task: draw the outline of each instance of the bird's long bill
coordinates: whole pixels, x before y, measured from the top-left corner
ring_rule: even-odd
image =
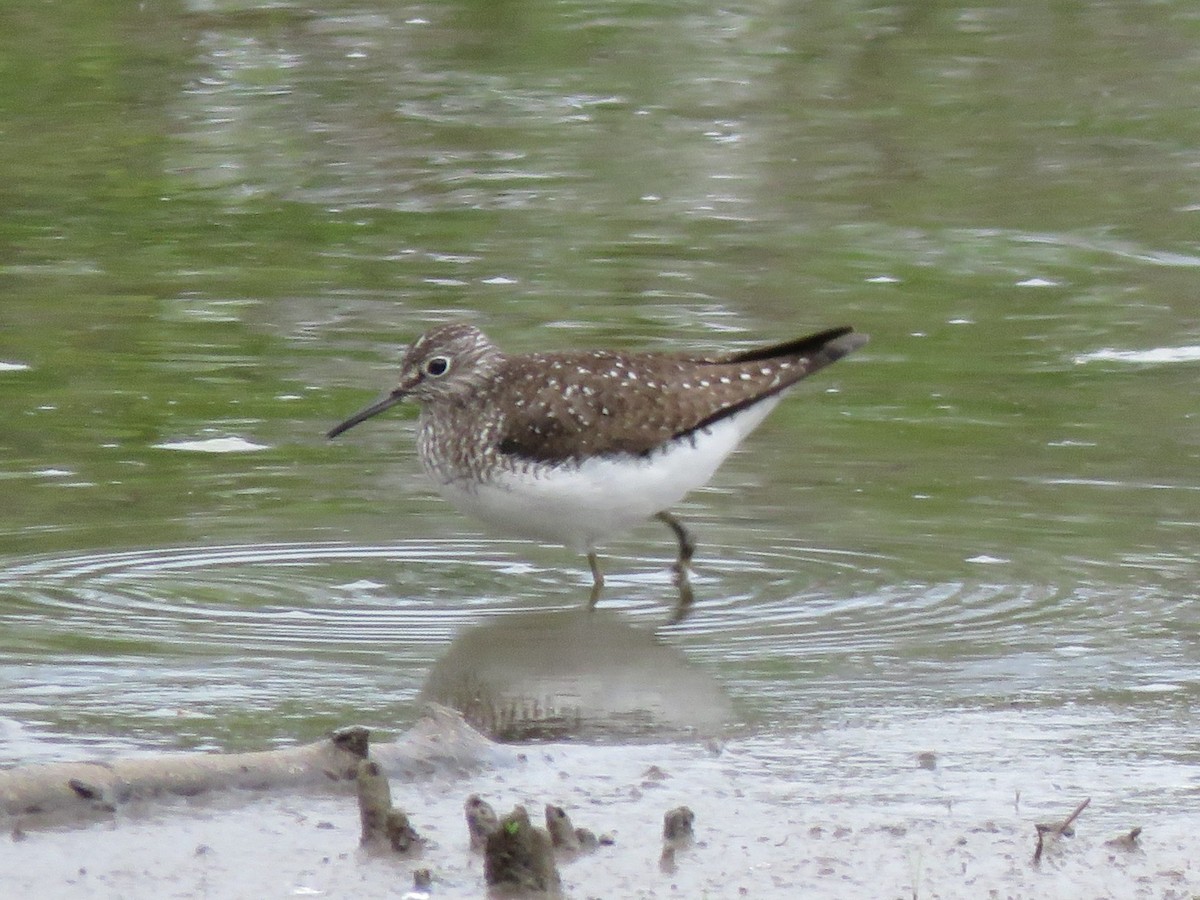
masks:
[[[357,412],[327,432],[326,438],[332,439],[358,424],[386,410],[400,402],[406,394],[401,391],[393,391]]]

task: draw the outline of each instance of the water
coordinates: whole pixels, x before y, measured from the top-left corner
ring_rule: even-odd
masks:
[[[1012,793],[1038,798],[1047,819],[1091,794],[1098,831],[1159,819],[1170,836],[1144,862],[1156,895],[1196,889],[1193,842],[1200,617],[1196,605],[1200,442],[1194,101],[1196,17],[1187,3],[970,7],[725,6],[562,3],[531,8],[465,2],[439,5],[325,4],[321,10],[229,3],[120,8],[99,24],[86,3],[2,14],[0,305],[0,721],[3,764],[162,748],[252,749],[310,739],[350,720],[395,730],[416,717],[428,676],[464,636],[516,616],[569,615],[587,598],[587,567],[568,553],[485,535],[434,496],[413,459],[412,412],[397,411],[329,445],[323,431],[390,384],[399,346],[433,322],[469,316],[506,349],[611,346],[721,348],[852,322],[873,343],[794,392],[712,483],[677,510],[700,540],[694,615],[668,628],[670,535],[654,522],[606,549],[606,616],[654,640],[728,707],[731,767],[770,817],[797,796],[872,834],[881,817],[927,822],[912,759],[935,752],[943,788],[981,820],[1012,812],[1014,858],[1034,813],[1013,812]],[[1020,894],[1029,873],[1001,867],[983,881]],[[910,866],[886,883],[904,894]]]

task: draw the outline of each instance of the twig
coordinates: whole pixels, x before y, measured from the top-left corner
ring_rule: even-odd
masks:
[[[1035,865],[1039,863],[1042,856],[1046,839],[1056,839],[1065,835],[1070,837],[1073,833],[1072,824],[1090,803],[1090,797],[1081,801],[1068,817],[1056,824],[1039,823],[1034,825],[1037,835],[1037,842],[1032,861]]]

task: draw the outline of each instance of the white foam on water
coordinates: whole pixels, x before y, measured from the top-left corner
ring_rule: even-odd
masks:
[[[1155,348],[1144,350],[1120,350],[1112,348],[1106,348],[1075,356],[1073,362],[1080,364],[1096,361],[1111,361],[1138,364],[1161,364],[1200,361],[1200,346],[1190,345],[1191,346]]]
[[[187,440],[163,442],[152,446],[156,449],[210,453],[221,453],[254,452],[269,449],[269,445],[259,444],[237,437],[224,437],[196,440]]]

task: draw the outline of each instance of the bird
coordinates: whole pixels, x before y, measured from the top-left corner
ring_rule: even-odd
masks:
[[[452,322],[426,330],[403,352],[396,387],[326,432],[330,440],[407,399],[418,403],[417,456],[439,493],[455,507],[502,532],[544,542],[559,543],[586,555],[593,581],[588,606],[596,605],[605,582],[596,551],[609,539],[648,519],[657,519],[671,529],[679,548],[673,575],[680,592],[680,613],[693,602],[688,572],[697,546],[691,533],[669,510],[686,495],[709,481],[725,458],[759,425],[791,386],[866,344],[869,338],[845,325],[780,343],[720,353],[640,352],[601,349],[507,354],[472,323]]]

